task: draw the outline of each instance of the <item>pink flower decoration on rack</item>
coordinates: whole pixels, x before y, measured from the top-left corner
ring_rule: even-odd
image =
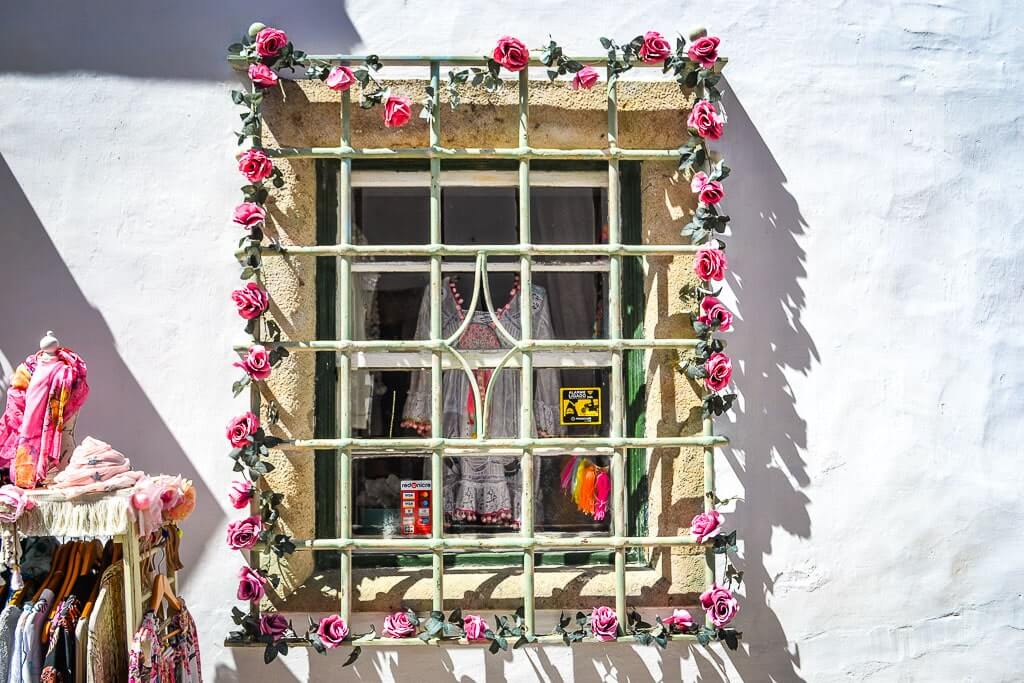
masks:
[[[708,69],[712,68],[718,59],[718,48],[721,40],[717,37],[704,36],[694,41],[690,46],[687,52],[688,57],[703,68]]]
[[[619,624],[616,612],[612,608],[605,606],[600,606],[593,609],[589,617],[592,630],[595,637],[600,640],[605,641],[615,640],[618,635],[618,630]]]
[[[725,197],[725,191],[722,183],[716,180],[711,180],[705,172],[702,171],[695,174],[691,182],[691,190],[698,195],[699,202],[709,205],[717,204]]]
[[[463,626],[466,636],[469,641],[483,640],[485,637],[484,635],[488,627],[485,619],[477,615],[465,615],[463,619]]]
[[[599,78],[599,74],[593,67],[585,66],[573,76],[572,87],[574,90],[583,89],[589,90],[596,84]]]
[[[732,374],[732,367],[730,358],[725,354],[720,352],[716,352],[711,354],[705,362],[704,368],[707,374],[704,380],[705,385],[709,390],[717,392],[722,390],[729,384]]]
[[[390,95],[384,103],[383,118],[385,127],[392,128],[396,128],[401,127],[407,124],[411,118],[412,110],[412,101],[407,97],[399,95]]]
[[[670,55],[672,50],[671,45],[659,32],[653,31],[647,31],[643,37],[643,43],[639,50],[639,56],[642,61],[646,63],[656,63],[664,60]]]
[[[253,64],[249,66],[248,73],[250,79],[258,88],[266,88],[274,86],[278,82],[279,78],[277,74],[269,67],[263,64]]]
[[[526,68],[529,62],[529,50],[519,39],[509,36],[503,36],[498,41],[492,55],[493,59],[506,69],[512,72],[518,72]]]
[[[247,565],[243,565],[240,569],[238,574],[239,578],[239,583],[236,594],[238,600],[251,602],[259,602],[264,596],[267,579]]]
[[[356,80],[352,71],[348,66],[340,65],[333,68],[329,73],[324,82],[326,86],[332,90],[342,92],[347,90],[352,87]]]
[[[243,359],[232,364],[240,368],[253,380],[263,380],[270,376],[272,369],[269,356],[269,351],[262,345],[257,344],[251,347]]]
[[[697,132],[700,137],[715,141],[722,137],[724,130],[724,117],[719,113],[714,104],[707,100],[700,100],[694,106],[687,119],[687,127]]]
[[[697,319],[700,323],[710,326],[717,322],[719,331],[724,332],[728,331],[732,328],[733,314],[718,298],[708,295],[703,297],[700,304],[701,314]]]
[[[672,615],[662,620],[662,622],[671,632],[684,633],[688,631],[694,624],[693,618],[687,610],[683,609],[675,609]]]
[[[729,624],[740,611],[740,606],[736,598],[729,589],[714,584],[700,596],[700,605],[710,617],[712,622],[716,627],[721,628]]]
[[[321,619],[318,624],[317,629],[317,634],[321,642],[326,648],[331,649],[338,647],[349,634],[349,629],[343,618],[339,615],[331,615]]]
[[[697,543],[702,543],[708,539],[719,536],[722,530],[723,516],[717,510],[710,510],[710,511],[698,514],[691,520],[691,532],[696,538]]]
[[[265,613],[260,616],[259,629],[261,634],[271,636],[275,641],[284,636],[290,627],[288,620],[285,616],[278,613]]]
[[[246,228],[251,229],[263,223],[266,219],[266,212],[264,208],[258,204],[251,202],[243,202],[235,207],[233,215],[233,222]]]
[[[247,507],[253,498],[254,494],[254,486],[251,481],[243,480],[236,480],[230,485],[228,495],[230,502],[235,509],[243,509]]]
[[[226,538],[228,546],[234,550],[251,549],[259,542],[260,536],[264,530],[264,526],[260,517],[255,515],[228,524]]]
[[[234,448],[242,448],[248,444],[247,437],[256,433],[260,427],[260,422],[258,417],[250,411],[247,412],[232,419],[227,426],[227,437],[229,441]]]
[[[0,522],[11,524],[17,521],[25,511],[33,509],[35,506],[34,502],[29,498],[24,490],[17,486],[12,484],[7,484],[0,487]]]
[[[382,632],[385,637],[396,638],[405,638],[414,635],[416,631],[416,627],[410,619],[407,612],[403,611],[399,611],[388,615],[384,619]]]
[[[708,281],[714,280],[719,281],[723,280],[728,266],[728,261],[724,252],[720,249],[709,247],[703,247],[697,251],[695,258],[694,269],[695,273],[700,279]]]
[[[260,182],[270,177],[273,173],[274,168],[272,160],[268,156],[262,149],[255,148],[251,148],[239,155],[238,169],[249,182],[254,183]]]
[[[255,41],[255,45],[257,53],[260,57],[276,57],[288,43],[288,39],[285,32],[276,28],[266,27],[258,32]]]
[[[266,311],[269,305],[269,296],[265,289],[255,282],[249,282],[243,287],[232,292],[232,298],[238,313],[243,319],[252,320]]]

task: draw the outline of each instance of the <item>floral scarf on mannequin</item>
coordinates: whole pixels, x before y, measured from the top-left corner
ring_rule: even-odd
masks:
[[[32,355],[16,370],[8,396],[6,411],[0,424],[0,466],[12,467],[12,478],[17,485],[26,488],[34,488],[59,461],[61,454],[61,433],[67,421],[77,414],[88,395],[87,368],[83,360],[69,348],[60,347],[52,355],[42,351]]]

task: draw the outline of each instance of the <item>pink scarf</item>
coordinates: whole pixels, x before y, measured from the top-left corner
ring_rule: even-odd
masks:
[[[44,479],[49,469],[59,462],[61,450],[61,432],[65,422],[78,412],[89,393],[86,363],[70,349],[60,347],[52,356],[42,351],[34,355],[35,367],[25,394],[24,415],[20,426],[14,462],[14,483],[23,488],[33,488]]]

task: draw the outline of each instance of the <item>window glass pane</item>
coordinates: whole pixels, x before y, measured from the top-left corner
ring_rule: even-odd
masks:
[[[555,455],[537,458],[537,484],[535,496],[535,526],[538,531],[571,533],[580,531],[595,532],[606,532],[610,530],[610,489],[605,488],[606,483],[610,484],[609,457],[604,455],[573,455],[567,451],[565,455]],[[599,481],[601,477],[607,478],[606,482]]]
[[[358,484],[353,490],[353,534],[357,536],[409,537],[430,535],[431,522],[430,494],[430,462],[428,453],[421,453],[403,457],[357,457],[353,463],[353,477]]]
[[[355,243],[376,245],[391,244],[429,244],[429,187],[354,187],[352,191],[353,201],[353,227]]]
[[[534,244],[607,244],[607,194],[605,188],[593,187],[532,187],[531,192],[531,234]]]

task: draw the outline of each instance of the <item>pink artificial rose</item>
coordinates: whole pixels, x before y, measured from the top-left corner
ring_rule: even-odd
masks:
[[[251,202],[243,202],[235,207],[233,217],[235,223],[250,229],[254,228],[265,221],[266,217],[266,212],[264,208],[258,204]]]
[[[730,358],[726,354],[719,352],[711,354],[705,362],[704,367],[707,375],[704,379],[705,386],[712,391],[719,391],[725,388],[730,382],[732,373],[732,367]]]
[[[227,427],[227,437],[229,441],[234,448],[242,448],[248,444],[247,437],[256,433],[260,427],[260,423],[258,417],[250,411],[247,412],[232,419]]]
[[[393,638],[403,638],[410,637],[416,633],[416,627],[410,619],[407,612],[401,611],[390,614],[385,617],[383,625],[383,636]]]
[[[469,641],[479,640],[483,640],[488,627],[485,619],[476,615],[465,615],[463,619],[463,626],[466,636]]]
[[[257,54],[262,57],[276,57],[288,43],[288,39],[285,32],[274,28],[268,27],[261,30],[256,36],[255,43]]]
[[[720,300],[713,296],[703,296],[700,304],[701,314],[696,320],[710,327],[717,322],[719,331],[725,332],[731,329],[733,319],[733,315],[728,309]]]
[[[584,89],[590,90],[596,83],[599,77],[598,71],[589,66],[585,66],[574,75],[572,82],[572,86],[573,90]]]
[[[269,178],[272,174],[274,169],[273,162],[262,149],[254,148],[250,148],[241,154],[239,157],[238,169],[246,178],[249,182],[253,183],[260,182]]]
[[[696,274],[700,279],[708,281],[712,280],[719,281],[723,280],[728,266],[728,262],[724,252],[719,249],[708,247],[702,247],[697,253],[695,257],[694,270]]]
[[[338,615],[331,615],[321,619],[318,624],[317,629],[317,634],[321,642],[326,648],[331,649],[339,646],[349,634],[349,629],[343,618]]]
[[[243,287],[232,292],[232,299],[236,306],[237,312],[243,319],[250,320],[256,318],[267,310],[269,303],[269,296],[265,289],[255,282],[249,282]]]
[[[261,634],[270,636],[275,640],[279,639],[285,634],[289,627],[289,623],[286,617],[278,613],[265,613],[260,616],[259,629]]]
[[[391,95],[384,103],[383,119],[385,127],[392,128],[402,127],[410,120],[412,112],[411,108],[412,102],[408,97],[397,95]]]
[[[687,123],[688,128],[695,130],[700,137],[712,140],[717,140],[721,138],[724,131],[724,118],[709,100],[700,100],[695,105],[688,116]]]
[[[355,78],[352,71],[348,66],[340,65],[333,68],[329,73],[324,82],[328,88],[337,91],[347,91],[355,82]]]
[[[691,44],[687,52],[689,58],[703,68],[708,69],[712,68],[717,60],[718,56],[718,47],[721,40],[717,37],[710,37],[706,36],[698,39]]]
[[[266,88],[274,86],[278,81],[278,75],[270,68],[263,64],[253,64],[249,66],[248,73],[250,79],[257,87]]]
[[[710,617],[712,622],[716,627],[721,628],[730,623],[740,611],[740,605],[729,589],[714,584],[700,596],[700,604]]]
[[[27,496],[25,491],[16,485],[11,484],[7,484],[0,487],[0,522],[11,524],[17,521],[21,516],[25,510],[33,509],[35,506],[34,502]]]
[[[265,591],[266,578],[252,569],[247,565],[243,565],[238,572],[239,582],[236,595],[239,601],[258,602],[264,597]]]
[[[235,509],[242,509],[248,506],[254,495],[254,487],[251,481],[244,480],[236,480],[230,485],[228,495],[230,501]]]
[[[683,633],[687,632],[694,624],[693,619],[689,612],[684,609],[675,609],[670,617],[663,619],[662,623],[671,631]]]
[[[269,357],[269,351],[262,345],[257,344],[251,347],[244,359],[233,363],[234,366],[243,369],[249,377],[255,380],[263,380],[270,376],[272,370]]]
[[[510,36],[504,36],[499,39],[492,56],[494,60],[507,69],[512,72],[518,72],[523,70],[529,64],[529,51],[525,45],[518,39]]]
[[[691,522],[691,532],[696,538],[697,543],[703,543],[705,540],[716,537],[722,532],[723,517],[717,510],[712,510],[696,515]]]
[[[618,629],[619,623],[616,613],[612,608],[605,606],[600,606],[593,609],[590,616],[590,622],[593,633],[596,638],[603,641],[615,640],[618,635]]]
[[[643,37],[643,43],[639,50],[639,56],[641,60],[646,63],[654,63],[665,60],[671,53],[671,44],[659,33],[655,31],[647,31]]]
[[[227,544],[232,550],[251,549],[259,542],[260,536],[264,529],[262,521],[259,516],[255,515],[230,523],[227,528]]]
[[[699,201],[707,205],[717,204],[724,198],[725,194],[724,188],[721,182],[710,179],[707,174],[702,171],[695,174],[691,182],[691,190],[698,195]]]

